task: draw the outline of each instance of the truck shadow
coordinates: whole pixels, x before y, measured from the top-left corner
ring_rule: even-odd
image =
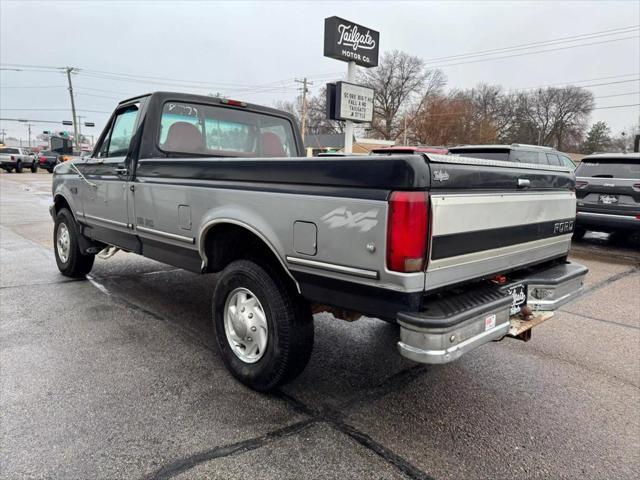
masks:
[[[414,365],[400,356],[396,349],[399,332],[398,326],[376,319],[364,317],[356,322],[341,321],[326,313],[315,314],[315,341],[313,354],[307,367],[300,377],[285,387],[285,391],[298,397],[310,406],[339,405],[401,371]],[[211,298],[217,275],[198,275],[182,270],[137,273],[130,271],[123,275],[110,276],[108,270],[117,270],[117,266],[98,261],[92,273],[114,296],[166,320],[171,328],[178,328],[211,350],[216,367],[223,367],[214,336],[211,315]]]

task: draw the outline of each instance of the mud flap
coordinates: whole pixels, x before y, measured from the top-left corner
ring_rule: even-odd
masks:
[[[536,312],[532,318],[528,320],[524,320],[518,315],[510,316],[510,327],[507,336],[510,337],[525,341],[529,341],[531,338],[531,334],[532,328],[548,320],[554,316],[554,312]]]

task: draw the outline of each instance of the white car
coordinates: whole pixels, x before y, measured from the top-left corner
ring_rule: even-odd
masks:
[[[38,162],[35,156],[28,152],[27,149],[10,147],[0,148],[0,167],[6,171],[11,172],[15,169],[16,173],[21,173],[24,167],[30,168],[33,173],[37,172],[38,168]]]

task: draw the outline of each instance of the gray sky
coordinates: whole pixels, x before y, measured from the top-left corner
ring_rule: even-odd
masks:
[[[14,1],[0,0],[0,61],[4,63],[51,66],[72,66],[86,69],[73,77],[79,112],[97,125],[85,133],[99,134],[110,112],[119,99],[152,90],[173,90],[200,93],[222,93],[232,98],[270,105],[276,100],[296,97],[294,78],[311,77],[315,90],[328,81],[341,78],[346,71],[346,63],[323,57],[323,18],[337,15],[380,31],[381,50],[401,49],[426,60],[640,25],[640,1],[542,2],[291,2],[185,2]],[[555,51],[459,65],[441,67],[448,79],[447,88],[466,88],[484,82],[515,89],[573,82],[579,85],[619,82],[591,87],[598,107],[640,104],[640,43],[636,31],[544,46],[537,49],[565,48]],[[42,120],[71,120],[66,80],[62,72],[0,71],[0,117]],[[595,110],[591,121],[606,120],[616,133],[639,122],[640,106]],[[132,82],[121,77],[109,79],[86,70],[153,77]],[[26,126],[11,122],[1,122],[9,134],[26,138]],[[37,124],[34,133],[63,126]],[[565,46],[605,41],[609,42],[569,49]],[[447,60],[452,64],[480,58]]]

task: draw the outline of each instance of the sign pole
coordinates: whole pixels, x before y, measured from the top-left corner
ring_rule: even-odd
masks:
[[[346,154],[352,154],[353,142],[353,136],[354,124],[352,120],[346,120],[345,125],[345,145],[344,150]],[[347,82],[351,83],[355,83],[356,77],[356,63],[353,61],[349,61],[348,64]]]

